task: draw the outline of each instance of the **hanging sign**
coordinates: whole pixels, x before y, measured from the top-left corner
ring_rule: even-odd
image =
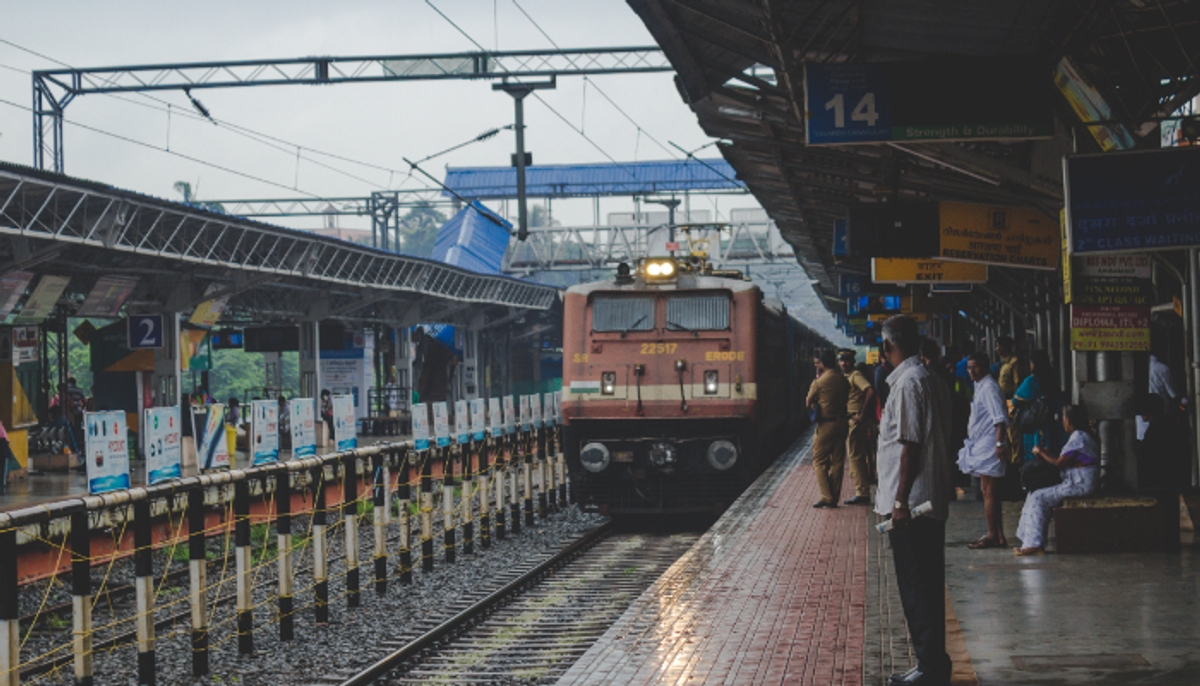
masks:
[[[939,203],[939,257],[946,260],[979,262],[1014,267],[1045,269],[1058,269],[1060,255],[1060,238],[1059,225],[1051,217],[1036,209],[998,206],[943,201]]]
[[[86,298],[75,314],[76,317],[100,317],[109,318],[116,317],[125,301],[133,294],[138,282],[138,278],[118,276],[100,276]]]
[[[864,287],[864,280],[862,276],[851,274],[841,274],[838,276],[839,288],[839,295],[842,297],[851,297],[863,294],[866,290]]]
[[[147,484],[153,485],[161,482],[180,477],[182,457],[181,440],[180,411],[178,406],[171,407],[144,408],[141,431],[144,435],[146,463]]]
[[[513,396],[509,395],[503,397],[503,411],[505,434],[511,434],[516,432],[516,428],[515,405]]]
[[[557,422],[557,418],[554,403],[554,393],[551,392],[543,394],[543,415],[545,423],[547,427],[553,427]]]
[[[518,399],[520,429],[527,432],[530,428],[531,420],[529,396],[525,395],[521,395]]]
[[[101,412],[85,412],[84,421],[86,433],[85,446],[86,469],[90,494],[96,494],[130,488],[129,464],[125,413],[121,411],[103,411]]]
[[[15,320],[16,324],[38,324],[50,315],[62,294],[70,282],[70,277],[50,275],[45,275],[40,280],[27,300],[22,310]]]
[[[486,401],[483,399],[475,399],[470,401],[471,427],[472,439],[477,442],[484,440],[487,432],[486,417]]]
[[[561,391],[555,391],[554,394],[553,403],[555,412],[555,416],[558,423],[562,424],[562,395]]]
[[[32,272],[16,271],[0,276],[0,318],[5,317],[14,310],[19,300],[24,294],[27,287],[35,276]]]
[[[224,421],[225,407],[222,403],[192,409],[193,433],[197,456],[197,462],[201,471],[230,467],[230,458]]]
[[[541,397],[537,394],[531,394],[528,398],[528,402],[530,410],[530,421],[532,428],[539,429],[543,428],[542,407]]]
[[[1072,254],[1173,249],[1200,245],[1200,150],[1200,146],[1186,146],[1169,149],[1069,156],[1064,161],[1064,184],[1066,192],[1066,221]]]
[[[489,432],[492,437],[502,437],[505,433],[505,427],[501,410],[501,402],[499,398],[488,398],[488,408]]]
[[[160,314],[152,315],[131,315],[127,320],[127,345],[130,350],[147,349],[162,349],[164,340],[164,317]]]
[[[927,260],[907,258],[872,258],[872,282],[877,283],[906,284],[913,283],[952,284],[986,283],[988,275],[987,264],[957,262],[934,259]]]
[[[417,403],[413,405],[412,414],[412,428],[414,439],[414,448],[418,451],[424,451],[429,449],[430,445],[430,432],[428,406],[423,403]]]
[[[332,401],[334,420],[334,436],[335,446],[338,451],[349,450],[357,448],[356,430],[357,430],[353,399],[351,395],[334,395]]]
[[[456,443],[463,445],[469,443],[471,436],[470,425],[469,406],[467,401],[463,400],[459,400],[455,402],[455,414],[454,419],[455,429],[454,434]]]
[[[290,427],[292,454],[293,459],[316,456],[316,421],[314,407],[314,402],[312,398],[295,398],[289,401]]]
[[[1078,351],[1150,351],[1150,307],[1109,306],[1092,306],[1071,304],[1071,349]]]
[[[277,461],[279,452],[279,433],[278,402],[271,400],[256,400],[251,402],[251,444],[252,464],[256,466]]]
[[[433,431],[437,447],[447,447],[450,443],[450,435],[448,411],[448,407],[446,402],[436,402],[432,404],[433,418]]]

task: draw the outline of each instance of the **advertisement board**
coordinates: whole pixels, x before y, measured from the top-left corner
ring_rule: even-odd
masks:
[[[528,402],[530,410],[530,423],[533,429],[539,429],[543,428],[542,405],[541,397],[537,394],[531,394],[528,398]]]
[[[468,402],[464,400],[459,400],[455,402],[455,409],[454,422],[455,428],[454,432],[455,442],[461,445],[469,443],[471,437],[470,424],[470,414]]]
[[[943,201],[939,203],[939,257],[946,260],[977,262],[1013,267],[1044,269],[1058,269],[1060,255],[1060,223],[1038,209]]]
[[[125,413],[121,411],[84,412],[86,471],[90,494],[96,494],[130,488],[129,464]]]
[[[292,459],[316,456],[316,421],[313,398],[295,398],[289,401],[290,429],[292,452]]]
[[[531,424],[531,414],[530,409],[529,396],[525,395],[518,396],[519,419],[520,429],[523,431],[529,431]]]
[[[147,482],[150,485],[180,477],[182,459],[180,413],[178,405],[172,407],[144,408],[141,429],[144,436]]]
[[[414,448],[418,451],[424,451],[429,449],[430,445],[430,431],[428,406],[424,403],[418,403],[413,405],[412,414],[412,428],[414,439]]]
[[[516,415],[515,417],[516,408],[513,396],[509,395],[503,397],[502,401],[505,433],[508,434],[515,433],[516,429]]]
[[[201,471],[231,467],[224,421],[225,409],[224,404],[213,404],[202,408],[194,408],[192,413],[193,431],[197,455],[197,462]]]
[[[446,447],[450,445],[451,438],[450,433],[448,410],[448,406],[446,402],[436,402],[432,404],[433,422],[433,432],[437,447]]]
[[[958,284],[983,283],[987,281],[988,273],[986,264],[929,259],[897,258],[872,258],[872,282],[877,283],[904,284],[917,283],[945,284],[954,283]]]
[[[1067,230],[1072,254],[1161,250],[1200,245],[1200,145],[1159,150],[1116,152],[1107,154],[1067,156],[1064,160],[1064,178]]]
[[[470,401],[470,422],[472,438],[475,441],[484,441],[487,432],[486,415],[486,399],[474,399]]]
[[[488,398],[488,420],[489,432],[492,437],[499,437],[505,435],[505,427],[503,417],[501,411],[501,402],[499,398]]]
[[[553,427],[557,422],[557,415],[554,403],[554,392],[543,393],[543,419],[547,427]]]
[[[340,451],[353,449],[357,447],[356,430],[357,432],[354,398],[348,395],[333,395],[332,400],[334,419],[334,438],[336,449]]]
[[[1150,307],[1094,306],[1071,304],[1071,349],[1078,351],[1103,351],[1107,352],[1140,351],[1150,351]]]
[[[253,465],[269,464],[278,460],[279,450],[279,430],[278,403],[274,400],[254,400],[251,404],[251,438],[250,449]]]

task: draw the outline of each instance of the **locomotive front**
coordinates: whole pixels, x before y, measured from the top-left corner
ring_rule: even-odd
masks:
[[[696,257],[685,259],[665,258],[642,260],[634,274],[627,267],[613,280],[574,286],[567,291],[564,307],[564,358],[563,391],[564,447],[576,497],[582,505],[614,514],[677,511],[711,511],[728,503],[740,493],[759,458],[755,440],[756,396],[756,332],[761,294],[758,288],[739,278],[739,273],[714,271]]]

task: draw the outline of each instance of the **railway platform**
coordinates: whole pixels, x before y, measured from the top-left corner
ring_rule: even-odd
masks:
[[[886,685],[889,673],[906,671],[913,661],[886,540],[873,530],[879,518],[866,508],[845,506],[832,510],[810,508],[818,498],[806,437],[771,467],[700,540],[626,611],[610,630],[565,673],[558,684],[739,684]],[[1200,684],[1200,663],[1192,657],[1200,632],[1189,616],[1200,602],[1200,583],[1195,574],[1200,555],[1192,545],[1173,553],[1015,557],[1010,549],[974,551],[965,547],[983,528],[982,504],[969,499],[953,503],[947,530],[947,642],[954,664],[954,686],[1006,684]],[[1006,528],[1015,532],[1020,503],[1006,507]],[[847,478],[842,498],[853,495]]]

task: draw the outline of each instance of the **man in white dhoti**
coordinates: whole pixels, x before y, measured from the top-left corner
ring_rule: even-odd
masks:
[[[997,491],[999,479],[1005,475],[1009,453],[1007,438],[1008,415],[1000,387],[989,371],[989,361],[986,354],[978,352],[968,356],[967,371],[975,385],[968,428],[968,435],[959,453],[957,464],[963,473],[979,477],[984,500],[987,534],[967,546],[972,549],[981,549],[1007,546],[1002,524],[1001,501]]]

